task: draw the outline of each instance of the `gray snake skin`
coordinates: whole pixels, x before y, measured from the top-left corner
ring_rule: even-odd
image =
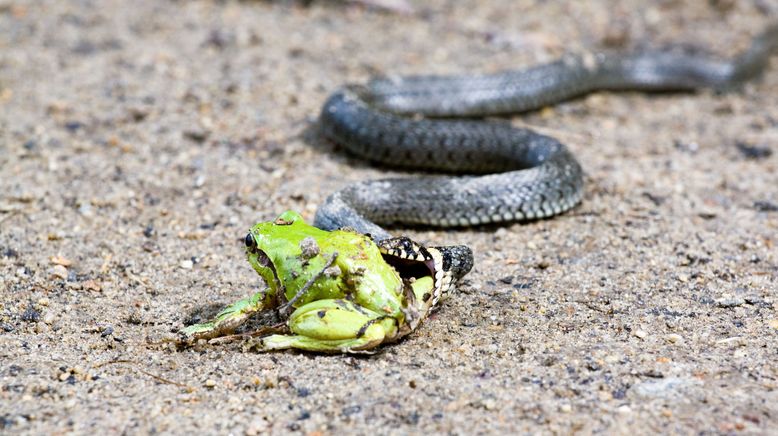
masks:
[[[316,213],[315,226],[325,229],[349,227],[383,241],[392,236],[377,223],[388,225],[400,223],[439,226],[463,226],[543,218],[565,212],[581,201],[583,190],[582,169],[573,155],[556,139],[502,122],[450,119],[454,117],[478,117],[527,111],[600,90],[691,91],[707,88],[727,90],[755,78],[766,69],[770,55],[778,51],[778,24],[774,24],[752,41],[749,49],[729,60],[669,50],[626,54],[598,54],[564,57],[557,61],[523,70],[496,74],[454,77],[422,76],[374,80],[364,85],[349,85],[335,92],[324,105],[320,117],[320,125],[326,137],[342,145],[354,154],[373,161],[411,169],[428,169],[440,172],[469,174],[464,176],[435,176],[367,181],[351,185],[329,197]]]

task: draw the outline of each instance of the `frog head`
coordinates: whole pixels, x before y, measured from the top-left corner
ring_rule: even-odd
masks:
[[[296,276],[305,269],[304,261],[307,256],[301,243],[305,238],[318,236],[321,231],[306,224],[298,213],[292,211],[287,211],[279,216],[273,221],[259,223],[253,226],[245,238],[246,253],[249,263],[267,284],[271,295],[282,295],[288,278],[289,271],[297,271],[292,275]]]

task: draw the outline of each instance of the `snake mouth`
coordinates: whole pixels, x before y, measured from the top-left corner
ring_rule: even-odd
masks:
[[[441,274],[440,267],[442,265],[438,260],[441,256],[436,256],[437,250],[432,248],[428,248],[421,245],[408,238],[404,237],[391,238],[378,242],[378,247],[381,254],[385,261],[397,271],[404,280],[413,278],[417,279],[423,277],[430,276],[434,279]]]
[[[444,255],[438,248],[422,246],[405,237],[379,242],[379,248],[385,262],[395,269],[404,283],[406,295],[419,303],[431,308],[436,307],[440,300],[445,297],[452,282],[451,274],[447,273]],[[430,288],[413,289],[413,284],[417,279],[431,278]]]
[[[436,305],[440,298],[444,296],[451,283],[451,275],[447,273],[445,257],[439,249],[434,247],[426,247],[419,244],[406,237],[398,237],[378,242],[379,249],[385,261],[394,268],[406,284],[420,278],[429,277],[433,280],[431,289],[418,297],[427,304],[428,300],[432,306]]]
[[[416,279],[427,276],[430,276],[434,278],[437,271],[433,260],[418,260],[410,258],[403,253],[395,254],[381,252],[382,256],[385,262],[394,268],[403,280]]]

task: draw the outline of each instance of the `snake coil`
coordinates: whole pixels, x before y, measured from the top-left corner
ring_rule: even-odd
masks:
[[[351,227],[380,241],[392,236],[380,226],[401,223],[440,226],[462,226],[544,218],[569,210],[581,200],[583,189],[582,168],[568,149],[556,139],[502,122],[458,120],[450,118],[509,114],[531,110],[600,90],[693,91],[704,88],[723,89],[735,88],[763,73],[771,55],[778,50],[778,24],[773,24],[753,40],[748,50],[729,60],[719,60],[705,55],[668,51],[575,55],[566,56],[554,62],[516,71],[485,75],[461,76],[418,76],[373,80],[365,85],[348,85],[332,94],[321,109],[320,125],[326,137],[344,146],[353,153],[369,160],[412,169],[424,169],[469,175],[389,179],[356,183],[331,195],[317,211],[314,225],[324,229]]]

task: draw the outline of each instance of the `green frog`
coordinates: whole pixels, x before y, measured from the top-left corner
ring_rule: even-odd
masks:
[[[325,231],[306,224],[300,215],[288,210],[273,221],[259,223],[252,227],[245,239],[246,252],[249,263],[267,284],[267,288],[228,306],[211,321],[186,327],[181,332],[186,343],[231,334],[254,314],[268,310],[275,310],[286,319],[282,334],[274,334],[255,340],[254,347],[262,351],[292,348],[320,352],[343,353],[369,352],[382,344],[396,341],[417,329],[420,325],[473,266],[472,251],[466,246],[425,247],[405,237],[391,238],[375,242],[368,236],[347,229]]]

